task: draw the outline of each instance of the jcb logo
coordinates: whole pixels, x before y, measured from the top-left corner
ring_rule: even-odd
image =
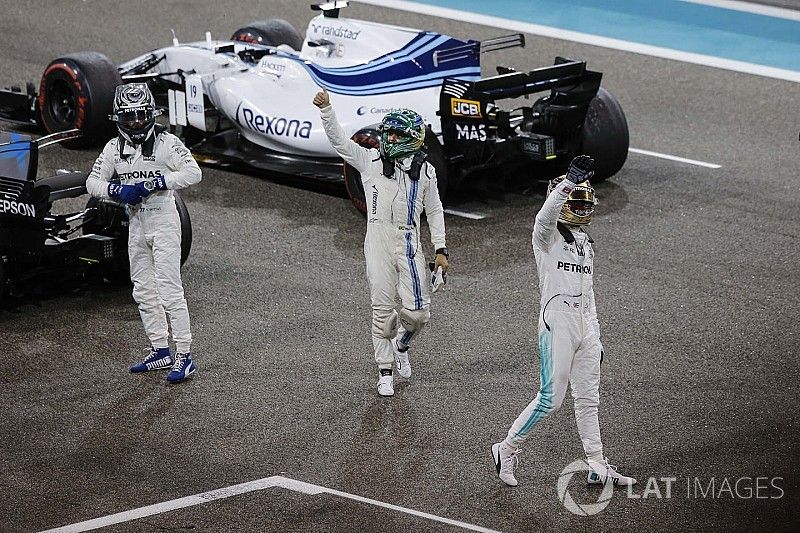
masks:
[[[480,103],[479,101],[452,98],[451,101],[452,116],[462,116],[476,118],[481,118]]]

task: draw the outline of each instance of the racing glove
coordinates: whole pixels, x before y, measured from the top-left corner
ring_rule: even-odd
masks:
[[[581,155],[574,158],[571,162],[566,174],[566,179],[575,184],[577,184],[592,178],[594,173],[592,169],[594,165],[594,159],[586,155]]]
[[[167,190],[165,179],[163,176],[161,176],[153,180],[149,180],[141,182],[137,182],[134,186],[139,195],[143,198],[145,198],[152,192],[156,190]]]
[[[132,205],[137,205],[142,202],[142,197],[137,191],[135,187],[131,185],[118,184],[114,183],[109,183],[108,188],[108,193],[111,198],[118,199],[127,204]]]

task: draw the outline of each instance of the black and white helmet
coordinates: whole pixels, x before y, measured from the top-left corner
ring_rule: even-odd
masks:
[[[113,113],[110,117],[112,121],[116,122],[120,135],[131,144],[138,145],[144,143],[154,131],[155,123],[155,117],[161,114],[161,110],[156,110],[153,96],[146,83],[127,83],[116,87],[113,105]]]

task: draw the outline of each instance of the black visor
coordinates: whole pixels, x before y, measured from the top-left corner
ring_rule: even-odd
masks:
[[[132,130],[146,129],[150,127],[155,117],[152,109],[146,108],[135,109],[120,111],[117,115],[117,120],[118,124]]]

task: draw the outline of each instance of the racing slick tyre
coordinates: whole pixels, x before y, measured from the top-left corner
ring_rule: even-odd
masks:
[[[428,155],[428,161],[433,164],[436,171],[438,188],[441,200],[445,202],[447,190],[447,166],[444,151],[435,134],[427,127],[423,149]],[[366,215],[367,209],[364,189],[359,170],[344,162],[344,180],[348,196],[357,210]],[[351,139],[361,146],[378,149],[380,148],[380,135],[377,124],[363,128],[355,133]]]
[[[80,137],[66,141],[64,145],[70,148],[81,148],[99,145],[116,134],[114,124],[108,119],[111,114],[115,87],[123,82],[116,67],[105,55],[95,52],[80,52],[62,56],[52,61],[45,70],[40,83],[37,103],[40,123],[47,133],[52,133],[77,128],[84,134]]]
[[[181,266],[187,261],[190,254],[193,239],[191,220],[186,204],[179,193],[175,190],[174,194],[176,206],[179,214],[182,235],[181,244]]]
[[[283,44],[288,45],[296,51],[300,51],[303,44],[303,39],[294,27],[288,21],[281,19],[268,19],[263,21],[254,21],[241,28],[237,29],[232,35],[231,40],[272,46],[276,47]]]
[[[118,244],[116,250],[122,260],[113,262],[104,272],[104,277],[114,284],[130,284],[129,264],[127,248],[128,244],[128,216],[122,204],[113,200],[89,198],[86,208],[92,210],[93,216],[85,218],[82,230],[84,235],[89,234],[103,235],[115,238]],[[174,197],[180,221],[181,231],[181,266],[187,261],[190,254],[193,237],[191,221],[187,206],[178,191],[173,191]]]
[[[625,163],[628,154],[629,144],[629,132],[626,118],[621,106],[616,98],[609,92],[601,87],[590,103],[583,126],[583,136],[581,153],[593,156],[595,163],[593,182],[601,182],[617,173]]]

